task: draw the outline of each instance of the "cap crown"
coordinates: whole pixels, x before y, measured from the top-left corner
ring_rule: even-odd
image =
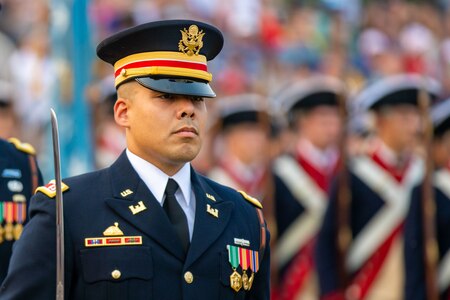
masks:
[[[103,60],[114,66],[115,84],[116,88],[121,84],[135,78],[142,86],[162,92],[214,98],[215,94],[208,84],[212,79],[212,74],[208,72],[207,61],[213,59],[219,53],[223,46],[223,36],[218,29],[208,24],[192,20],[169,20],[146,23],[124,30],[102,41],[97,48],[97,55]]]

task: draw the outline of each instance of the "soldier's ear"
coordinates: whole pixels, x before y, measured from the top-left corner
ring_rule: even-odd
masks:
[[[129,101],[129,100],[119,97],[116,101],[114,107],[114,118],[116,123],[120,126],[125,128],[129,127],[128,109]]]

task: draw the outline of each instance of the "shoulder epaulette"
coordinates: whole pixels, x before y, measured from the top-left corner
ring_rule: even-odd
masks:
[[[51,180],[47,185],[38,187],[35,192],[35,194],[38,192],[40,192],[46,195],[51,198],[54,198],[56,195],[56,187],[55,180]],[[62,188],[61,186],[62,192],[63,192],[69,189],[69,186],[62,182]]]
[[[255,206],[261,209],[263,208],[262,204],[255,198],[254,198],[250,196],[246,193],[243,191],[239,191],[244,198],[249,202]]]
[[[28,154],[35,155],[36,153],[35,149],[34,148],[31,144],[27,143],[22,143],[19,139],[15,138],[9,138],[8,141],[14,145],[17,149]]]

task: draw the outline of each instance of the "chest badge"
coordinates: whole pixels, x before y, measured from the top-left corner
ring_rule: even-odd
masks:
[[[237,246],[238,245],[246,247],[249,247],[250,245],[250,241],[242,238],[234,238],[234,242]]]
[[[8,189],[12,192],[16,192],[18,193],[23,191],[23,185],[21,181],[15,180],[11,180],[7,182]]]
[[[122,231],[118,226],[118,222],[115,222],[113,226],[108,227],[103,233],[104,236],[122,236],[124,235]]]
[[[143,201],[139,201],[137,205],[130,205],[129,208],[133,215],[135,215],[147,209]]]
[[[218,218],[219,217],[219,213],[218,209],[216,209],[212,208],[210,204],[207,204],[206,211],[210,214],[216,218]]]
[[[2,173],[1,177],[6,178],[14,178],[18,179],[22,177],[22,174],[20,169],[4,169],[2,172]]]
[[[103,237],[97,237],[85,238],[85,247],[96,247],[115,246],[119,246],[142,245],[142,236],[124,236],[123,231],[119,227],[118,222],[115,222],[113,226],[108,227],[103,233]]]
[[[215,197],[212,195],[208,193],[206,193],[206,197],[211,200],[214,201],[216,201]]]
[[[126,197],[134,193],[132,192],[134,191],[129,190],[131,189],[127,189],[125,190],[120,193],[121,196],[125,198]]]

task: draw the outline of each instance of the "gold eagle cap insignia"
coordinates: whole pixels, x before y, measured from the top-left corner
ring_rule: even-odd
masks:
[[[200,31],[197,25],[191,25],[188,29],[184,28],[184,29],[179,31],[182,33],[182,38],[179,42],[178,47],[180,51],[189,56],[198,55],[200,50],[203,46],[203,42],[202,39],[205,34],[202,29]]]

